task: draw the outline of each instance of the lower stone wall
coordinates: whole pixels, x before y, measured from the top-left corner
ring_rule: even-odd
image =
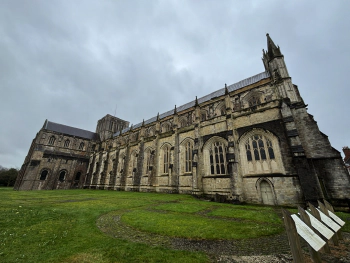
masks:
[[[260,204],[277,205],[288,205],[292,204],[295,205],[303,203],[303,196],[299,182],[297,177],[244,177],[243,180],[244,194],[243,201],[250,203]],[[264,199],[264,194],[270,196],[268,201]],[[267,187],[268,188],[263,188],[262,183]]]

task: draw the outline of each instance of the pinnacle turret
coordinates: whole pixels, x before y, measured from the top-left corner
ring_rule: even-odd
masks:
[[[263,49],[263,54],[264,58],[268,60],[269,61],[276,57],[280,57],[283,56],[280,50],[280,47],[275,45],[275,44],[271,38],[268,33],[266,34],[267,38],[267,49],[266,53]]]

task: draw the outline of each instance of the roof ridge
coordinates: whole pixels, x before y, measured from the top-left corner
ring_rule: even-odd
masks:
[[[265,78],[271,77],[268,71],[265,71],[244,79],[231,85],[227,86],[228,91],[231,92],[247,86],[257,82]],[[225,93],[225,87],[220,89],[206,95],[202,97],[198,98],[198,102],[201,103],[205,102],[213,98],[224,95]],[[183,110],[185,110],[192,107],[191,104],[195,105],[195,100],[194,100],[177,107],[177,112],[179,112]],[[167,111],[159,115],[161,119],[171,115],[172,114],[174,114],[174,109]],[[145,125],[151,123],[152,123],[156,120],[151,121],[156,117],[152,117],[143,122]],[[131,129],[128,127],[124,129],[121,132],[122,133],[129,131]],[[135,125],[134,124],[134,128],[138,127],[142,125],[142,122],[139,123]],[[112,136],[117,136],[121,133],[119,131]]]
[[[50,123],[63,126],[76,129],[79,130],[93,133],[96,133],[88,130],[87,130],[71,126],[55,122],[54,122],[47,120],[47,123],[45,128],[47,129],[48,124]]]

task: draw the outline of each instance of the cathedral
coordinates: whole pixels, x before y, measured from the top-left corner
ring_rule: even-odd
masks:
[[[319,130],[317,123],[309,113],[296,85],[292,83],[282,52],[267,33],[267,51],[263,50],[263,63],[265,71],[201,97],[134,125],[115,116],[107,115],[97,122],[96,133],[56,123],[46,120],[34,139],[16,180],[15,190],[100,189],[123,191],[158,192],[189,194],[211,198],[219,197],[232,202],[241,202],[274,205],[294,205],[325,198],[335,205],[342,205],[350,195],[350,178],[339,152],[331,146],[327,136]]]

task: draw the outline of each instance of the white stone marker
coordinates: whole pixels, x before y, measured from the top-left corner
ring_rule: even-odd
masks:
[[[322,222],[323,222],[335,232],[339,231],[341,227],[330,218],[317,208],[317,209],[319,212]]]
[[[291,216],[295,223],[296,229],[297,229],[297,233],[316,251],[318,251],[327,243],[323,240],[309,227],[295,214],[292,214]]]
[[[345,222],[332,212],[333,211],[328,210],[329,216],[337,223],[341,226],[344,226],[345,224]]]
[[[330,240],[335,233],[332,231],[316,218],[308,211],[306,211],[310,219],[311,223],[312,226],[318,231],[328,240]]]

